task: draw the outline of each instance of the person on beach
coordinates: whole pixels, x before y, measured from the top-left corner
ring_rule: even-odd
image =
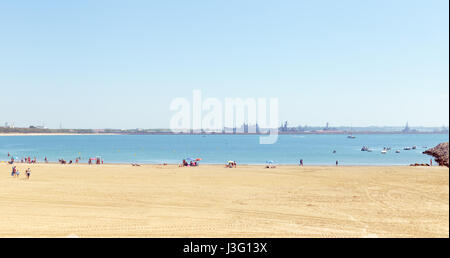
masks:
[[[46,156],[44,160],[45,160],[45,163],[48,163],[48,160]]]
[[[26,171],[27,180],[29,180],[29,178],[31,174],[31,170],[29,167]]]
[[[430,166],[433,166],[433,161],[434,160],[430,159]]]
[[[303,167],[303,159],[300,159],[300,166]]]
[[[338,160],[336,160],[336,166],[338,166]]]
[[[12,169],[11,176],[15,176],[16,172],[16,166],[13,166]]]

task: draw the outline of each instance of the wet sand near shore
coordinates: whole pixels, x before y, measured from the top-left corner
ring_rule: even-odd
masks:
[[[2,162],[0,166],[0,237],[449,237],[449,169],[445,167],[362,166],[342,167],[314,166],[310,167],[280,166],[274,169],[267,169],[262,166],[238,166],[235,170],[218,165],[203,165],[199,167],[181,168],[175,165],[145,165],[137,167],[123,164],[107,165],[16,164],[21,173],[20,178],[11,177],[11,166]],[[30,181],[25,179],[25,171],[29,166],[32,170]]]

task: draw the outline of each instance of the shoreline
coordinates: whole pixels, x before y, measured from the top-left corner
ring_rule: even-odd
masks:
[[[83,162],[68,164],[61,164],[57,162],[49,162],[47,163],[43,162],[31,163],[27,163],[15,162],[14,165],[52,165],[75,166],[105,166],[109,165],[114,166],[129,166],[133,164],[137,164],[140,166],[177,166],[181,164],[181,163],[139,163],[131,162],[127,163],[121,162],[110,162],[98,165],[99,164],[93,164],[89,165],[87,162]],[[410,164],[344,164],[342,165],[340,164],[337,166],[333,164],[308,164],[303,166],[304,167],[410,167]],[[266,166],[267,164],[263,163],[259,164],[255,164],[237,163],[237,166],[257,167]],[[201,163],[198,167],[211,166],[225,166],[227,163]],[[302,167],[296,164],[279,164],[275,163],[272,165],[279,167]],[[0,160],[0,164],[5,164],[10,165],[12,164],[8,164],[8,160]],[[436,165],[435,165],[429,167],[439,167],[441,166]]]

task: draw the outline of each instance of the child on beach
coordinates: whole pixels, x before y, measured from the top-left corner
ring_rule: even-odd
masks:
[[[29,167],[26,171],[27,180],[28,178],[29,180],[29,178],[31,174],[31,170]]]

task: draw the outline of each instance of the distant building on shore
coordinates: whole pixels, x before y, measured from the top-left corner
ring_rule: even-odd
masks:
[[[417,130],[415,129],[411,129],[408,122],[407,122],[403,130],[402,129],[402,133],[408,133],[417,132]]]
[[[407,122],[404,129],[401,131],[405,133],[410,132],[410,130],[409,123]]]
[[[15,128],[13,123],[12,125],[7,122],[5,122],[5,124],[4,128]]]

